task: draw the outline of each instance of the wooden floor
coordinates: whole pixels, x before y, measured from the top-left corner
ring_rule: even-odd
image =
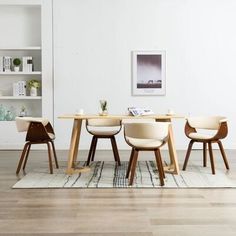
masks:
[[[10,188],[17,180],[15,171],[20,152],[16,151],[0,151],[0,235],[57,235],[116,236],[168,236],[166,235],[183,236],[187,235],[196,236],[211,236],[236,236],[236,189],[115,189],[58,189],[14,190]],[[46,165],[47,156],[45,151],[33,151],[29,157],[29,163],[26,170],[31,170],[38,165]],[[232,151],[226,150],[231,168],[230,172],[233,176],[236,172],[236,151]],[[109,159],[113,160],[112,152],[106,151],[100,151],[96,159]],[[194,159],[201,164],[201,151],[195,151],[189,159]],[[67,151],[58,152],[59,160],[67,160]],[[217,150],[216,152],[217,166],[223,168],[223,163]],[[121,160],[127,159],[129,154],[127,151],[121,151]],[[182,165],[185,152],[178,152],[181,165]],[[80,157],[85,159],[87,152],[80,152]],[[151,155],[140,158],[152,158]]]

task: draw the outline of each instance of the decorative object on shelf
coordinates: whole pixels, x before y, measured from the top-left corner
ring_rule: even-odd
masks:
[[[13,121],[15,117],[13,113],[9,110],[6,112],[5,119],[7,121]]]
[[[28,86],[30,90],[30,96],[38,96],[38,90],[40,87],[40,81],[36,80],[31,80],[28,82]]]
[[[27,114],[26,107],[24,106],[22,106],[19,114],[20,117],[24,117],[28,115]]]
[[[108,115],[107,102],[106,100],[100,100],[100,104],[101,110],[99,114],[99,115],[104,116]]]
[[[6,111],[3,105],[1,103],[0,108],[0,121],[4,121],[5,119]]]
[[[15,83],[13,83],[13,96],[26,96],[26,81],[19,81]]]
[[[21,59],[20,58],[16,58],[13,60],[14,70],[15,72],[19,72],[20,71]]]

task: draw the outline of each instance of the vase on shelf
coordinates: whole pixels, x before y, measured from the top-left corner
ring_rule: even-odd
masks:
[[[19,72],[20,71],[20,67],[18,66],[14,66],[14,72]]]
[[[33,87],[31,87],[30,90],[30,96],[37,96],[38,95],[37,90],[37,88]]]
[[[13,121],[15,117],[14,116],[12,112],[8,110],[5,116],[5,120],[8,121]]]

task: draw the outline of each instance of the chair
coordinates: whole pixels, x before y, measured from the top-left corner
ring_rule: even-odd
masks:
[[[194,142],[198,142],[203,143],[203,166],[206,167],[207,165],[207,144],[208,144],[210,160],[212,172],[213,176],[215,173],[215,167],[213,154],[212,147],[212,143],[218,143],[224,162],[226,169],[229,169],[229,165],[224,151],[223,146],[220,140],[226,137],[228,132],[227,124],[227,120],[225,117],[217,116],[214,116],[210,117],[194,117],[188,118],[185,127],[185,133],[188,138],[191,139],[190,143],[189,143],[183,167],[183,170],[186,170],[187,165],[193,144]],[[205,132],[207,129],[208,133]],[[209,131],[211,131],[210,135]]]
[[[90,161],[94,161],[95,154],[97,143],[98,138],[108,139],[108,137],[111,141],[114,157],[115,161],[120,165],[120,159],[118,151],[116,142],[115,135],[119,133],[121,129],[121,120],[117,119],[113,119],[106,118],[102,119],[87,119],[86,122],[86,128],[88,132],[92,135],[93,135],[87,160],[87,167],[90,163]]]
[[[53,140],[55,139],[55,134],[53,129],[50,123],[47,119],[42,118],[24,117],[16,117],[16,124],[18,132],[27,132],[26,135],[26,142],[23,149],[18,165],[16,172],[17,175],[20,171],[22,165],[23,163],[23,170],[25,170],[26,165],[28,158],[29,152],[32,144],[41,144],[45,143],[47,144],[48,152],[49,164],[50,174],[53,174],[51,151],[50,144],[51,144],[55,161],[56,167],[57,168],[59,168],[54,144]]]
[[[138,155],[139,151],[154,151],[155,155],[156,162],[159,173],[160,183],[162,187],[164,184],[164,180],[165,176],[161,157],[160,148],[162,146],[167,142],[168,138],[169,122],[153,122],[149,123],[130,123],[124,124],[124,133],[125,139],[128,145],[132,147],[131,155],[130,156],[129,163],[126,175],[128,179],[131,171],[130,181],[129,179],[129,185],[132,185],[134,177]]]

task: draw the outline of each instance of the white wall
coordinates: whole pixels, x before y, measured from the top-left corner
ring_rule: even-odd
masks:
[[[166,112],[168,108],[172,108],[176,113],[186,115],[226,115],[229,119],[229,135],[224,143],[226,148],[236,148],[236,109],[233,103],[236,99],[236,33],[235,29],[236,15],[236,0],[118,0],[57,0],[53,3],[54,10],[53,14],[54,24],[54,76],[55,80],[54,87],[55,128],[57,133],[57,148],[68,148],[72,125],[72,121],[58,120],[57,116],[67,113],[72,113],[83,107],[86,113],[97,113],[99,108],[99,99],[104,98],[108,100],[110,113],[116,114],[124,113],[128,106],[150,107],[156,112],[161,114]],[[166,50],[166,65],[167,87],[166,96],[138,97],[131,96],[131,50],[154,50]],[[174,121],[174,127],[177,149],[186,148],[187,142],[183,132],[184,120]],[[83,130],[81,148],[88,148],[91,137]],[[120,148],[127,148],[120,133],[118,144]],[[100,143],[100,148],[110,147],[110,143],[104,142]]]

